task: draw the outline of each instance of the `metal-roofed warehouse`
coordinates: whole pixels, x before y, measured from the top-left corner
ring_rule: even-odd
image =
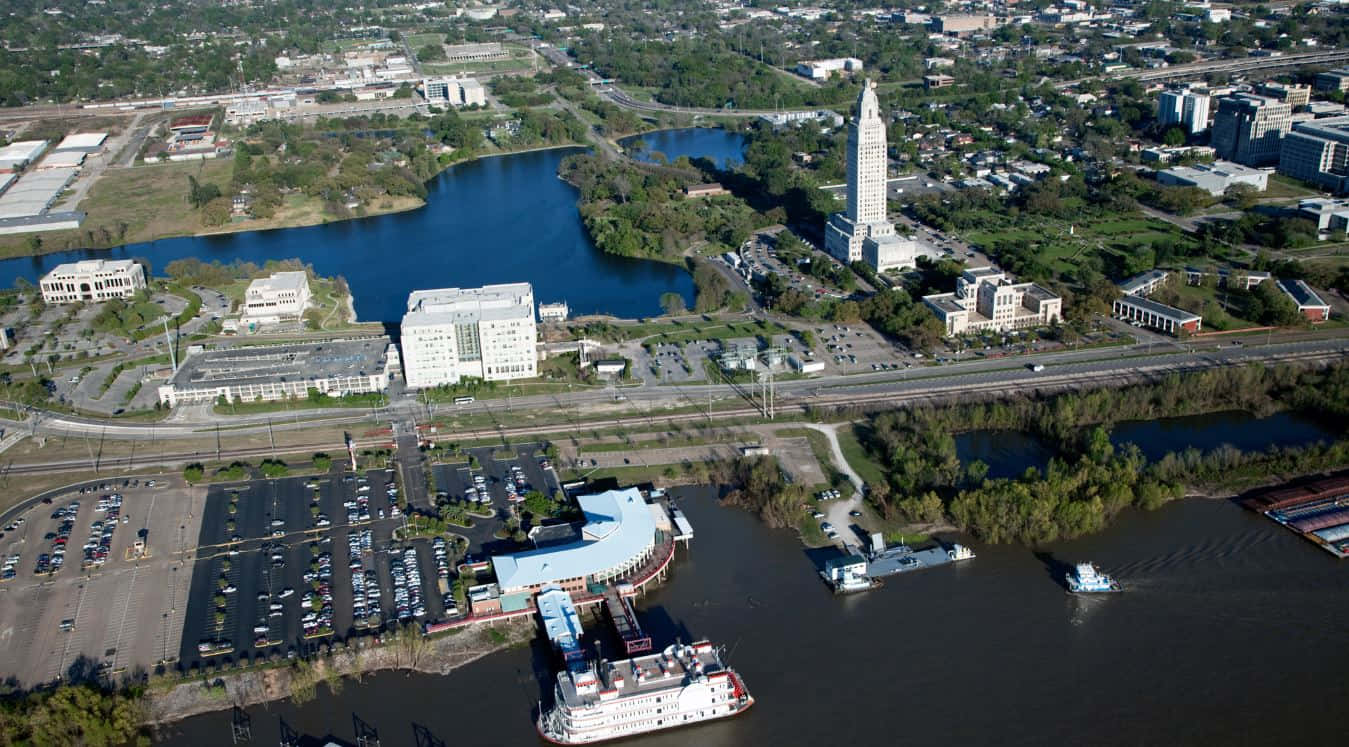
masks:
[[[388,337],[327,341],[315,343],[233,348],[189,354],[169,383],[159,388],[159,400],[168,405],[212,402],[223,396],[230,400],[248,401],[307,397],[310,388],[331,396],[385,391],[389,383]]]

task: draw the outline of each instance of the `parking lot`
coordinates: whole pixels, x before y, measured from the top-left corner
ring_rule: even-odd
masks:
[[[138,669],[150,670],[178,653],[190,573],[182,558],[190,551],[202,514],[206,491],[161,479],[151,486],[139,479],[114,480],[78,487],[27,510],[19,526],[6,530],[0,549],[7,566],[0,588],[0,670],[29,686],[65,678],[74,672],[102,671],[114,675]]]
[[[393,532],[405,521],[392,471],[381,469],[361,473],[257,480],[211,488],[200,536],[201,550],[193,574],[181,655],[185,667],[218,658],[228,661],[308,654],[324,641],[366,631],[379,632],[392,622],[435,622],[447,615],[438,587],[437,565],[432,540],[394,541]]]
[[[545,469],[537,444],[513,445],[514,457],[499,460],[492,456],[498,451],[488,447],[467,450],[476,457],[479,467],[471,468],[465,464],[441,464],[434,467],[436,486],[442,500],[463,503],[474,515],[492,514],[493,520],[475,518],[473,528],[454,528],[454,532],[469,539],[468,555],[475,558],[482,558],[493,553],[513,551],[519,549],[514,541],[495,538],[494,533],[511,514],[511,506],[521,501],[527,492],[534,489],[552,497],[561,488],[555,470],[550,466]]]

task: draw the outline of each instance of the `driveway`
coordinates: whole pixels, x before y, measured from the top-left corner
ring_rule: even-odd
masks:
[[[849,512],[861,509],[863,481],[843,456],[837,436],[838,424],[802,424],[808,428],[823,433],[829,441],[832,457],[836,468],[846,475],[855,488],[851,495],[828,504],[825,511],[826,519],[839,533],[839,541],[847,548],[849,536],[853,536],[851,532],[845,531],[853,522]]]

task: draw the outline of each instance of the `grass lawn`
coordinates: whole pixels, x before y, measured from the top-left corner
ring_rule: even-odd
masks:
[[[212,182],[227,191],[232,175],[233,159],[222,159],[185,163],[172,163],[108,169],[92,187],[87,197],[78,207],[88,215],[80,229],[41,234],[41,252],[88,247],[93,244],[115,244],[143,242],[174,236],[190,235],[203,230],[199,213],[187,203],[188,176],[192,175],[201,182]],[[13,256],[33,253],[26,235],[0,237],[0,256]]]
[[[416,33],[406,35],[406,39],[407,45],[415,51],[429,45],[445,43],[445,35],[437,33]]]
[[[1258,196],[1262,199],[1275,198],[1288,198],[1313,197],[1321,194],[1316,190],[1308,187],[1298,180],[1279,174],[1271,174],[1268,180],[1268,185],[1266,191]]]
[[[839,426],[837,433],[841,451],[850,466],[861,478],[867,485],[876,485],[885,481],[885,475],[883,469],[867,455],[858,438],[855,425]]]

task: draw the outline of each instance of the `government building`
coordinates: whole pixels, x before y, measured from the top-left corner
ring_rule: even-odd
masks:
[[[289,271],[275,273],[266,278],[259,278],[252,281],[245,292],[243,321],[247,323],[264,324],[276,323],[285,320],[297,320],[301,318],[311,299],[311,295],[307,273],[303,271]]]
[[[913,268],[921,251],[916,240],[897,237],[894,225],[888,220],[887,201],[887,139],[885,122],[881,116],[874,83],[868,78],[857,100],[856,113],[849,125],[847,149],[847,202],[845,211],[831,214],[825,228],[825,248],[828,253],[846,264],[865,260],[877,271]]]
[[[117,298],[129,298],[148,286],[144,267],[133,260],[106,260],[98,259],[58,265],[41,279],[40,286],[44,302],[48,304],[96,302]]]
[[[417,291],[410,295],[401,327],[401,359],[408,388],[425,388],[457,383],[464,378],[498,381],[537,377],[537,337],[532,286],[526,282],[467,289],[453,288]]]
[[[958,279],[955,292],[923,296],[924,303],[930,307],[945,326],[947,337],[986,331],[1002,332],[1050,325],[1062,319],[1062,301],[1060,297],[1035,283],[1013,283],[1005,272],[992,267],[967,268]]]

